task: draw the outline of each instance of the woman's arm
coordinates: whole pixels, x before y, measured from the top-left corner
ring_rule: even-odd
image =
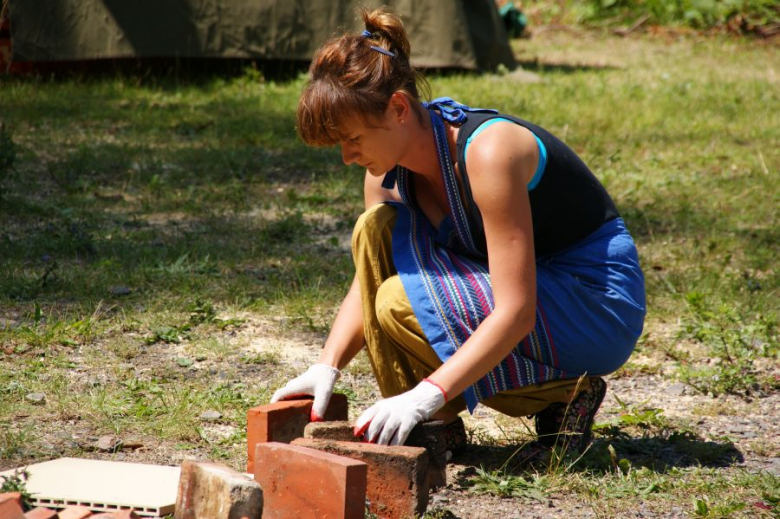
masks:
[[[359,280],[355,277],[349,290],[340,307],[320,357],[318,363],[330,365],[340,370],[348,364],[362,348],[364,344],[361,298]]]
[[[342,303],[320,357],[319,363],[326,364],[341,369],[349,363],[362,348],[364,344],[362,306],[359,281],[355,276],[350,289]],[[383,177],[375,177],[366,172],[364,187],[364,201],[366,210],[375,205],[387,200],[399,200],[396,188],[390,191],[381,187]]]
[[[531,213],[527,184],[537,168],[539,154],[535,138],[529,130],[516,125],[502,123],[493,125],[477,136],[469,148],[467,164],[472,192],[483,219],[487,244],[490,274],[495,306],[493,311],[454,355],[429,377],[445,391],[448,399],[458,395],[501,362],[522,339],[533,329],[536,309],[536,274]]]

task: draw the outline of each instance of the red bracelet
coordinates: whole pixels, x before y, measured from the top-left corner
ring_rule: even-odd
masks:
[[[448,396],[445,390],[437,383],[428,378],[423,379],[423,382],[427,382],[433,385],[439,389],[443,395],[445,400],[445,403],[449,401]]]

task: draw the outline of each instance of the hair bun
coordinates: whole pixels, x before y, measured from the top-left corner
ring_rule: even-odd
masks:
[[[394,52],[402,57],[408,62],[411,50],[409,41],[401,20],[399,16],[383,7],[372,11],[363,8],[360,13],[365,25],[366,30],[371,34],[371,38],[376,40]]]

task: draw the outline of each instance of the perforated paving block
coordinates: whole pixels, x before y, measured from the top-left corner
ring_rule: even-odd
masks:
[[[26,484],[34,506],[50,508],[63,508],[74,505],[87,507],[96,512],[113,512],[132,508],[139,517],[158,517],[173,513],[176,500],[180,471],[180,467],[173,467],[72,458],[59,459],[27,466],[30,476]],[[14,470],[0,473],[0,476],[13,474]]]

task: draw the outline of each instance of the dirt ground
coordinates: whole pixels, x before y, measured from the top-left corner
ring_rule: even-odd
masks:
[[[664,420],[693,433],[691,446],[706,450],[711,447],[719,453],[716,460],[708,459],[708,464],[721,471],[768,471],[780,475],[780,397],[776,394],[709,397],[666,377],[629,370],[608,378],[609,391],[596,421],[600,423],[614,422],[629,409],[660,409]],[[499,468],[523,442],[531,440],[532,422],[526,419],[510,419],[480,405],[473,416],[464,416],[473,443],[466,453],[450,461],[448,469],[448,486],[431,493],[428,511],[436,517],[493,518],[605,517],[598,504],[577,495],[552,491],[544,500],[505,498],[474,493],[467,482],[480,466],[490,471]],[[267,327],[251,320],[232,334],[237,342],[248,346],[220,360],[206,360],[182,370],[182,377],[210,379],[218,377],[252,386],[268,387],[316,362],[322,338],[312,334],[297,333],[271,339]],[[185,459],[211,459],[208,450],[200,448],[182,450],[176,442],[147,437],[119,435],[124,447],[116,452],[101,451],[98,447],[102,434],[84,420],[74,417],[69,420],[52,420],[36,429],[37,443],[42,448],[29,463],[68,454],[121,461],[177,465]],[[660,467],[694,467],[700,462],[674,449],[666,449],[662,440],[649,435],[637,434],[616,442],[620,457],[648,451],[662,458]],[[339,386],[354,391],[350,412],[353,420],[378,397],[376,387],[368,369],[346,369]],[[158,344],[148,347],[127,366],[140,379],[147,377],[185,346]],[[690,503],[668,502],[659,509],[658,501],[646,506],[640,500],[627,512],[620,512],[619,517],[687,517],[691,510]],[[201,434],[212,441],[240,433],[229,420],[203,421]],[[73,371],[70,389],[82,390],[109,376],[111,366],[103,372]],[[270,352],[278,358],[273,365],[239,365],[238,354]],[[228,459],[217,460],[241,469],[247,460],[239,444]],[[597,434],[594,449],[603,448],[612,441],[606,434]],[[0,471],[19,465],[18,461],[0,460]],[[23,426],[30,417],[16,416],[17,425]]]

